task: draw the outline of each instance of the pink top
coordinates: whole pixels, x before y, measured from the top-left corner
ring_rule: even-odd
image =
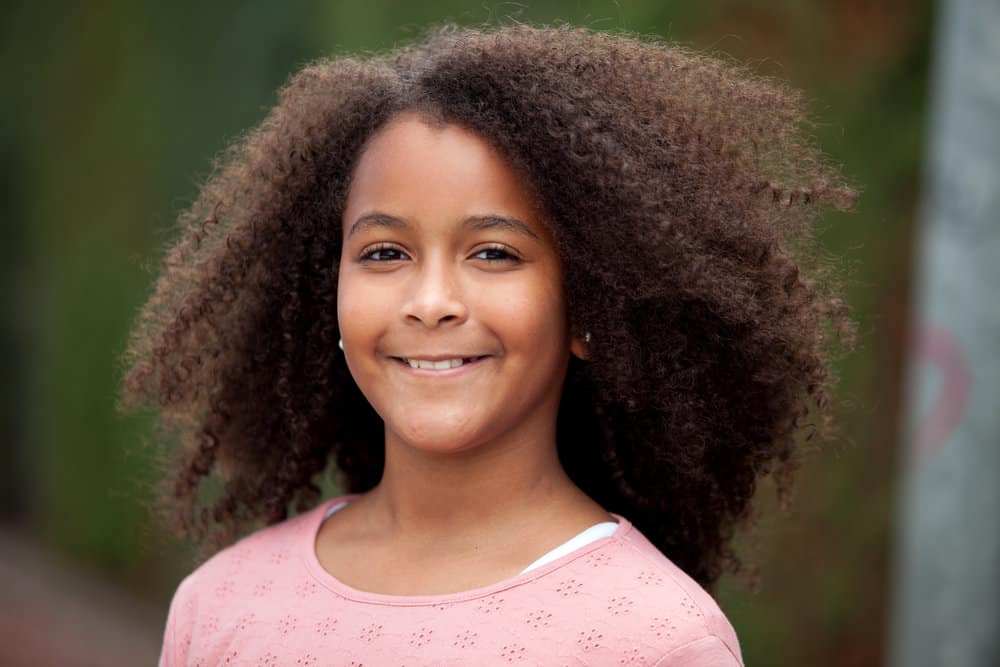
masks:
[[[711,596],[653,546],[627,519],[611,512],[620,524],[614,533],[503,581],[459,593],[424,596],[388,595],[357,590],[341,582],[321,567],[315,552],[315,539],[328,508],[359,494],[338,496],[303,514],[258,531],[214,555],[181,582],[171,602],[159,666],[236,664],[313,666],[452,665],[521,663],[527,665],[628,665],[714,667],[742,667],[740,648],[733,628]]]

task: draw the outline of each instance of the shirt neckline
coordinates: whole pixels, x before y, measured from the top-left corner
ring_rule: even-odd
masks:
[[[607,512],[618,521],[619,526],[612,534],[601,538],[561,556],[543,565],[500,581],[473,589],[453,593],[430,595],[393,595],[359,590],[345,584],[323,568],[316,553],[316,539],[327,510],[338,502],[355,498],[363,494],[355,493],[338,496],[330,499],[303,516],[304,521],[300,535],[298,550],[306,569],[317,582],[342,597],[359,602],[397,606],[429,606],[446,604],[483,597],[525,584],[558,569],[574,560],[613,543],[621,543],[633,528],[632,524],[622,516],[613,512]]]

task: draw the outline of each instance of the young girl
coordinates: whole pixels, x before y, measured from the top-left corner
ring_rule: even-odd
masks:
[[[517,26],[478,30],[443,25],[415,45],[366,60],[347,58],[315,63],[292,78],[264,123],[230,150],[182,220],[187,231],[166,257],[154,294],[141,313],[129,349],[122,404],[159,407],[163,439],[181,441],[160,500],[174,530],[204,544],[204,562],[179,585],[170,607],[160,665],[418,665],[515,663],[547,665],[742,665],[736,633],[708,592],[724,569],[742,569],[729,544],[735,527],[748,519],[757,479],[774,472],[785,495],[806,415],[823,428],[830,419],[830,330],[850,342],[846,309],[826,283],[800,273],[800,262],[810,258],[809,229],[822,203],[849,205],[853,193],[803,133],[800,96],[737,67],[657,42],[566,27]],[[332,461],[340,495],[318,503],[318,482]],[[219,479],[215,497],[204,498],[202,481]]]

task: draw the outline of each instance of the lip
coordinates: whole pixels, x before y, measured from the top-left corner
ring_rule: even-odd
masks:
[[[390,357],[393,362],[403,370],[417,377],[446,378],[458,376],[474,370],[483,365],[492,356],[488,355],[469,355],[480,357],[475,360],[453,368],[443,369],[413,368],[406,361],[399,357]],[[417,356],[413,357],[421,360],[438,361],[456,358],[460,358],[459,355],[444,356],[440,355],[431,355],[427,356]]]
[[[467,358],[485,357],[491,355],[454,353],[432,354],[426,354],[417,353],[410,355],[405,355],[405,359],[417,359],[427,361],[440,361],[458,358],[464,359]],[[392,358],[399,359],[404,358],[404,355],[396,355]]]

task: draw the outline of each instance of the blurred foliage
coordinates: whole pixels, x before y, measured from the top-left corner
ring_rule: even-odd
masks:
[[[95,3],[15,2],[0,9],[0,66],[9,84],[0,132],[0,249],[8,304],[0,328],[4,359],[3,422],[9,443],[0,462],[4,514],[60,552],[164,605],[187,567],[187,549],[152,530],[142,507],[154,469],[142,439],[149,431],[148,419],[116,417],[113,408],[120,370],[117,364],[132,317],[148,293],[163,246],[173,237],[173,218],[193,198],[214,154],[262,119],[285,77],[315,57],[382,50],[413,40],[428,23],[449,20],[470,25],[486,21],[561,22],[657,35],[748,62],[762,73],[783,77],[807,92],[822,148],[863,188],[855,213],[828,213],[818,231],[826,247],[844,265],[861,332],[859,351],[840,363],[843,436],[834,446],[813,454],[799,479],[797,501],[787,517],[774,508],[773,489],[765,483],[758,497],[764,519],[754,536],[739,536],[748,558],[761,564],[761,590],[752,594],[741,579],[724,579],[720,600],[740,635],[747,664],[873,665],[882,663],[890,522],[896,482],[895,451],[901,340],[908,289],[910,248],[924,131],[932,4],[920,0],[674,3],[639,1],[501,3],[261,2],[166,3],[109,1]]]

